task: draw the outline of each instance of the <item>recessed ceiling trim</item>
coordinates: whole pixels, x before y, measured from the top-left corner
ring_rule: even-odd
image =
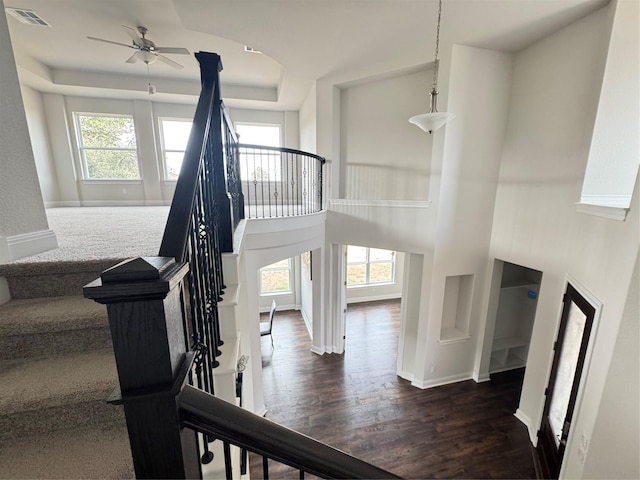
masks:
[[[51,27],[51,25],[43,19],[32,10],[12,7],[5,7],[5,9],[8,13],[19,21],[24,24],[30,25],[39,26]]]

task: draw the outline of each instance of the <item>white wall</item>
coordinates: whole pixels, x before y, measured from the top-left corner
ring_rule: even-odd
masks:
[[[0,263],[56,247],[57,241],[48,226],[31,143],[8,29],[6,15],[0,18],[0,80],[2,91],[0,97],[0,144],[2,148],[0,155],[0,193]],[[6,295],[0,293],[3,299]]]
[[[416,114],[416,106],[424,101],[426,88],[429,84],[431,72],[422,71],[369,82],[341,89],[341,114],[340,153],[342,164],[340,179],[343,198],[378,200],[427,200],[428,194],[431,137],[407,122],[408,118]]]
[[[512,68],[511,55],[493,51],[454,45],[451,53],[448,90],[449,101],[446,109],[457,116],[433,136],[443,140],[442,157],[435,158],[431,170],[439,172],[431,178],[430,196],[434,203],[434,215],[428,218],[434,249],[426,259],[423,274],[418,344],[427,346],[416,353],[413,384],[423,388],[473,377],[475,351],[482,328],[481,304],[483,291],[487,288],[487,256],[490,244],[492,212],[494,206],[501,152],[506,128]],[[464,290],[470,297],[470,312],[468,331],[458,333],[456,337],[441,338],[444,317],[444,306],[446,277],[469,275],[472,280]],[[461,299],[464,305],[469,300]]]
[[[580,400],[577,405],[561,477],[580,478],[584,468],[578,457],[576,436],[583,434],[592,442],[608,441],[611,448],[623,448],[627,440],[623,435],[604,438],[603,433],[593,430],[614,350],[623,309],[628,297],[631,274],[638,250],[639,238],[637,184],[631,212],[626,223],[577,213],[575,204],[579,199],[593,127],[606,52],[609,14],[605,8],[542,40],[516,55],[515,59],[508,128],[503,150],[493,227],[490,256],[543,271],[543,277],[518,416],[528,424],[532,442],[540,423],[546,386],[552,358],[552,345],[556,335],[567,276],[573,277],[604,305],[598,330],[592,333],[593,351],[590,364],[585,370]],[[621,361],[637,363],[637,355],[623,352]],[[609,460],[603,458],[602,471],[615,471]],[[611,393],[627,395],[627,391],[614,383],[621,390]]]
[[[57,181],[57,176],[53,159],[53,155],[49,141],[49,137],[42,96],[40,93],[27,86],[22,86],[22,92],[23,100],[30,138],[39,179],[40,187],[45,205],[54,204],[60,200],[60,194]]]
[[[616,0],[611,9],[614,14],[612,29],[596,119],[583,186],[581,201],[586,203],[627,208],[629,207],[640,160],[640,87],[640,31],[638,27],[640,16],[640,3],[636,0]]]
[[[640,390],[639,325],[640,311],[639,257],[636,261],[634,271],[607,378],[596,421],[594,425],[591,442],[587,447],[588,454],[582,478],[602,479],[606,478],[627,479],[640,479],[640,460],[638,454],[640,450],[640,435],[638,426],[640,425]],[[610,441],[613,439],[624,439],[624,441]]]
[[[300,149],[308,152],[317,153],[316,134],[316,85],[314,82],[304,101],[299,112],[299,141]]]

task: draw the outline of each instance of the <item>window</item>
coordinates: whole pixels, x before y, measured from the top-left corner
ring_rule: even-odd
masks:
[[[287,293],[291,291],[291,259],[286,259],[262,268],[260,271],[260,294]]]
[[[241,175],[242,180],[252,180],[279,181],[281,178],[281,173],[282,169],[280,152],[276,151],[270,152],[261,151],[258,155],[255,151],[249,150],[243,150],[240,155]],[[239,143],[266,146],[277,147],[281,147],[280,136],[280,127],[276,125],[236,124],[235,126],[239,139]]]
[[[75,118],[78,131],[78,140],[84,178],[101,180],[120,179],[128,180],[140,178],[138,163],[136,139],[133,117],[124,115],[82,114],[75,113]]]
[[[347,287],[364,286],[389,283],[393,283],[395,270],[395,252],[387,250],[349,245],[347,248]]]
[[[160,129],[162,141],[162,151],[164,163],[165,180],[177,180],[180,172],[193,121],[184,119],[170,119],[160,118]]]

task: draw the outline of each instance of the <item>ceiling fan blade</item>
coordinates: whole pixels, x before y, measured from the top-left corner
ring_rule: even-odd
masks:
[[[142,47],[144,44],[141,38],[138,34],[137,31],[125,25],[121,25],[125,30],[125,31],[131,38],[134,44],[139,47]]]
[[[139,52],[137,52],[135,53],[124,62],[126,63],[133,64],[137,62],[138,61],[137,54]]]
[[[93,40],[108,43],[126,47],[129,48],[137,48],[131,45],[113,41],[94,37],[90,36],[87,36],[87,38]]]
[[[157,59],[170,66],[176,69],[180,69],[185,68],[180,64],[162,55],[158,54],[156,55]]]
[[[189,55],[190,51],[189,50],[185,48],[163,47],[156,47],[153,52],[159,53],[174,54],[178,54]]]

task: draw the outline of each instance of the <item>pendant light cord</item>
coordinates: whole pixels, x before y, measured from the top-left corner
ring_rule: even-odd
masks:
[[[437,24],[436,39],[435,60],[433,82],[432,86],[435,91],[437,86],[439,69],[439,45],[440,29],[442,9],[442,0],[439,0],[438,17]]]

